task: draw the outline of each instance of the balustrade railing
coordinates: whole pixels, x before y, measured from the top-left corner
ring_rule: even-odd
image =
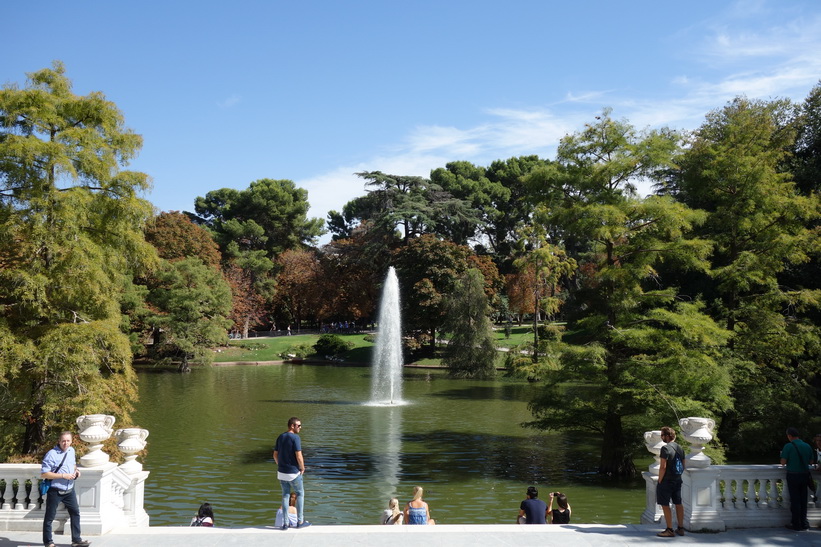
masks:
[[[684,528],[694,531],[723,531],[730,528],[780,527],[790,522],[790,502],[786,482],[786,471],[781,465],[712,465],[708,457],[702,452],[703,448],[712,438],[714,421],[704,418],[685,418],[680,421],[683,435],[691,444],[693,451],[687,455],[686,469],[682,477],[682,500],[685,513]],[[662,515],[660,506],[656,504],[659,453],[662,446],[659,430],[645,433],[646,448],[655,456],[654,461],[643,474],[646,484],[646,507],[641,518],[643,524],[658,522]],[[811,524],[816,525],[821,519],[821,503],[810,497],[808,516]]]
[[[114,417],[105,415],[88,415],[77,418],[80,439],[91,444],[91,449],[79,462],[80,476],[74,484],[80,509],[83,532],[90,535],[99,535],[119,527],[147,527],[150,519],[143,506],[145,481],[149,474],[136,459],[136,454],[145,447],[148,430],[131,428],[112,431]],[[39,494],[41,464],[0,464],[0,531],[41,531],[45,510],[45,497]],[[102,442],[113,434],[117,437],[121,451],[126,454],[125,463],[120,465],[109,461],[109,456],[101,451]],[[52,528],[58,534],[69,526],[68,514],[61,504]]]

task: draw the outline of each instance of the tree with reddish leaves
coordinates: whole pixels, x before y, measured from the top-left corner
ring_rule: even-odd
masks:
[[[436,331],[441,328],[445,319],[445,296],[452,292],[456,282],[468,269],[481,265],[489,272],[484,281],[485,293],[492,298],[496,295],[494,284],[498,285],[502,282],[491,261],[476,261],[470,248],[439,239],[430,234],[409,240],[408,244],[397,251],[394,256],[397,273],[402,291],[403,318],[408,329],[430,332],[431,349],[435,348]]]
[[[189,257],[196,257],[209,266],[219,269],[221,257],[218,246],[209,232],[200,226],[191,221],[186,214],[176,211],[161,213],[152,219],[145,228],[145,239],[156,248],[160,257],[170,261],[180,260]]]
[[[277,286],[276,294],[274,298],[274,305],[283,310],[287,316],[294,320],[298,333],[300,329],[302,320],[307,317],[316,319],[322,306],[323,296],[323,274],[321,262],[315,251],[309,250],[288,250],[279,255],[277,262],[280,270],[276,280]]]

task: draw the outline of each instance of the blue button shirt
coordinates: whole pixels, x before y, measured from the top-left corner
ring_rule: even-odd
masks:
[[[74,476],[75,472],[75,455],[74,448],[70,446],[65,453],[60,448],[58,444],[46,454],[43,460],[41,468],[41,473],[52,472]],[[71,489],[74,481],[70,479],[57,478],[52,480],[51,486],[61,490],[66,490]],[[60,465],[64,455],[66,456],[64,462]]]

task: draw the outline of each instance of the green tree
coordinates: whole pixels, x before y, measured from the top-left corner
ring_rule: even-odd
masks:
[[[536,224],[522,230],[524,236],[520,241],[520,245],[527,250],[513,264],[520,272],[528,274],[521,277],[519,282],[529,281],[530,300],[533,305],[533,332],[534,336],[532,362],[539,362],[539,331],[538,324],[539,316],[543,312],[549,317],[553,317],[559,310],[563,302],[558,296],[559,282],[564,278],[571,277],[576,269],[577,265],[574,259],[568,258],[564,250],[548,242],[542,225]]]
[[[57,431],[69,427],[77,415],[98,412],[114,413],[122,423],[127,423],[136,393],[129,340],[122,328],[121,302],[134,270],[151,268],[157,257],[152,247],[144,241],[142,229],[151,212],[150,204],[137,196],[149,186],[147,174],[120,169],[139,152],[142,138],[124,126],[123,114],[99,91],[75,96],[62,64],[56,61],[51,68],[31,73],[26,88],[8,84],[0,92],[0,341],[0,452],[36,454]]]
[[[451,334],[442,362],[450,369],[450,374],[457,377],[488,378],[495,375],[495,365],[497,354],[492,326],[489,316],[491,311],[485,291],[485,278],[478,269],[472,268],[466,271],[456,283],[452,292],[445,302],[445,316],[444,329]]]
[[[535,169],[546,166],[550,163],[535,156],[523,156],[494,161],[488,168],[478,167],[468,162],[452,162],[431,172],[431,181],[440,186],[455,197],[466,202],[476,213],[476,219],[450,218],[443,222],[439,232],[443,234],[455,234],[449,239],[462,244],[474,239],[480,243],[477,252],[490,252],[501,272],[510,273],[517,239],[517,232],[530,223],[533,213],[533,207],[522,179]]]
[[[307,219],[309,205],[307,191],[297,187],[289,180],[260,179],[251,183],[247,189],[239,191],[225,188],[207,193],[205,197],[198,197],[195,201],[195,210],[203,222],[215,232],[215,237],[224,253],[232,251],[234,245],[239,249],[264,249],[270,259],[286,250],[302,248],[314,242],[323,232],[323,220],[317,218]]]
[[[475,224],[478,220],[468,203],[455,197],[430,180],[422,177],[385,174],[379,171],[356,173],[366,180],[369,193],[348,203],[343,209],[343,215],[333,210],[329,215],[329,223],[336,232],[337,237],[347,237],[359,221],[368,221],[370,229],[378,231],[391,237],[400,237],[405,245],[411,239],[424,234],[435,234],[451,238],[457,234],[447,233],[447,227],[457,223],[471,223]]]
[[[406,329],[429,332],[431,350],[435,347],[436,333],[443,324],[445,313],[444,303],[446,295],[452,292],[455,282],[471,267],[483,268],[486,292],[489,297],[494,298],[496,289],[501,283],[498,273],[490,261],[482,263],[475,260],[472,251],[467,247],[441,240],[430,234],[413,239],[395,253],[395,265],[402,293],[403,320]]]
[[[227,332],[232,323],[227,317],[231,310],[231,290],[218,271],[204,264],[200,259],[192,257],[173,262],[168,262],[156,273],[149,295],[149,301],[158,312],[148,320],[161,335],[155,341],[152,350],[155,357],[167,357],[179,361],[179,372],[189,372],[191,360],[210,363],[213,357],[210,350],[214,345],[227,344]]]
[[[707,296],[712,303],[711,314],[734,334],[728,345],[735,363],[733,389],[737,405],[727,410],[721,424],[721,435],[733,445],[749,448],[770,446],[757,441],[769,435],[773,442],[788,423],[802,423],[808,411],[816,414],[819,408],[813,383],[819,371],[821,333],[812,316],[821,302],[821,293],[813,287],[801,286],[801,278],[791,277],[795,285],[783,283],[790,271],[818,256],[819,240],[816,224],[820,211],[818,194],[803,195],[797,191],[789,173],[783,170],[796,135],[794,106],[787,101],[757,101],[739,98],[708,114],[682,161],[675,195],[686,204],[707,210],[708,216],[700,234],[714,242]]]
[[[581,345],[565,348],[560,368],[545,367],[545,394],[532,404],[536,427],[594,430],[602,439],[599,473],[627,477],[636,473],[631,457],[643,430],[673,418],[671,410],[714,414],[730,405],[728,375],[718,359],[727,334],[706,315],[698,302],[689,302],[659,276],[658,266],[665,261],[684,268],[706,270],[709,244],[687,235],[705,216],[665,197],[636,198],[635,181],[672,165],[678,142],[677,136],[669,131],[638,132],[626,122],[613,120],[607,111],[581,132],[562,139],[558,151],[558,167],[534,172],[527,182],[534,187],[561,188],[562,201],[544,203],[547,213],[544,222],[557,226],[568,239],[586,243],[577,256],[579,264],[574,305],[587,311],[571,325]]]

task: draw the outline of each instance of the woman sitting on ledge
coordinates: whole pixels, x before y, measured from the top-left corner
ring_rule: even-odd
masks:
[[[399,509],[399,502],[395,497],[389,500],[388,508],[383,511],[380,524],[387,525],[403,525],[404,516],[403,514]]]
[[[413,491],[414,493],[413,498],[407,505],[404,511],[404,518],[406,523],[410,525],[417,524],[435,524],[434,520],[430,518],[430,514],[428,504],[422,500],[423,492],[423,488],[419,486],[415,486]]]

